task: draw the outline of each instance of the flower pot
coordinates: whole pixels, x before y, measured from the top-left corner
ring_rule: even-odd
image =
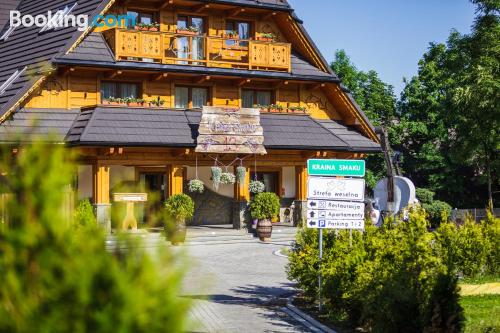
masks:
[[[260,240],[264,242],[267,242],[271,240],[272,230],[273,226],[271,220],[267,219],[262,219],[258,221],[257,226],[257,234]]]
[[[131,102],[127,104],[129,107],[136,107],[140,106],[140,103],[135,102]]]
[[[111,105],[111,102],[109,101],[103,101],[102,104],[105,105]]]
[[[197,31],[183,30],[179,30],[178,28],[177,32],[178,34],[189,35],[193,35],[193,36],[198,34],[198,32]]]
[[[155,27],[153,28],[149,28],[149,31],[154,32],[158,32],[159,30],[159,29]]]
[[[273,38],[263,37],[257,37],[257,40],[260,41],[269,42],[273,42],[274,40]]]
[[[168,227],[166,225],[165,230],[168,240],[174,245],[178,245],[184,243],[185,241],[187,230],[185,221],[181,221],[177,221]]]

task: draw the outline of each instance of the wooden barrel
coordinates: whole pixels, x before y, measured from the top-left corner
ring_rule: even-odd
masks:
[[[257,233],[260,240],[264,242],[271,240],[272,230],[273,227],[271,221],[268,219],[262,219],[264,220],[259,220],[257,226]]]

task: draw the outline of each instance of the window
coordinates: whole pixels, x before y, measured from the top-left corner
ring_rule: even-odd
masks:
[[[20,70],[16,70],[0,87],[0,95],[2,95],[11,85],[14,81],[18,78],[26,71],[27,67],[24,67],[24,68]]]
[[[138,83],[109,82],[101,82],[101,99],[103,100],[111,97],[118,98],[124,98],[128,97],[137,98],[141,95],[140,86]]]
[[[136,25],[141,23],[144,24],[150,24],[157,23],[157,19],[155,13],[153,12],[144,12],[132,10],[128,10],[127,14],[130,19],[128,26],[133,29],[134,29],[134,27],[131,23],[135,21]]]
[[[273,95],[272,91],[264,90],[253,90],[243,89],[242,92],[242,107],[247,108],[252,108],[256,105],[268,105],[273,104]]]
[[[276,171],[272,172],[260,172],[258,171],[256,176],[255,172],[251,172],[251,176],[250,174],[252,180],[257,180],[263,182],[265,186],[265,190],[263,191],[267,192],[276,193],[279,197],[281,193],[280,186],[280,172]]]
[[[205,105],[208,105],[209,93],[208,88],[202,87],[196,87],[176,86],[175,89],[175,108],[201,108]]]
[[[177,45],[177,57],[181,59],[185,59],[202,60],[205,58],[205,51],[204,38],[200,36],[195,36],[191,37],[182,35],[177,37],[176,41]],[[197,35],[203,35],[205,32],[205,19],[202,17],[179,15],[177,22],[177,29],[181,30],[185,30],[189,28],[197,28]],[[177,63],[183,64],[187,64],[187,61],[180,61]],[[196,62],[194,65],[201,64]]]
[[[226,21],[226,31],[231,31],[236,32],[241,40],[246,40],[250,39],[251,29],[251,25],[249,22],[239,21]],[[240,41],[226,40],[226,45],[234,45],[237,43],[241,46],[248,46],[248,42],[246,41]]]
[[[67,6],[63,9],[56,12],[50,21],[48,21],[46,25],[41,28],[40,33],[48,31],[57,28],[59,28],[64,26],[64,21],[67,15],[69,15],[77,5],[77,3],[74,3],[71,7]]]

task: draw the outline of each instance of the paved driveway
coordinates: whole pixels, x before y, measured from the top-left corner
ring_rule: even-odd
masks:
[[[197,322],[191,331],[195,332],[310,332],[282,311],[283,300],[294,293],[293,285],[287,280],[285,272],[286,258],[273,255],[273,252],[284,247],[283,243],[265,244],[256,242],[236,242],[224,244],[206,244],[184,247],[191,259],[191,267],[185,283],[184,294],[194,300],[196,305],[192,312],[193,319]]]

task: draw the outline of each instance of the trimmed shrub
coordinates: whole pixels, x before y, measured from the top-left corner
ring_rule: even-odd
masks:
[[[189,219],[193,217],[195,208],[193,200],[189,196],[185,194],[177,194],[170,197],[166,200],[165,205],[166,213],[176,222],[184,221],[185,219]]]
[[[433,202],[434,198],[435,192],[432,191],[424,188],[416,188],[416,195],[421,204],[429,204]]]
[[[88,199],[85,199],[80,201],[75,211],[75,215],[74,216],[76,225],[79,226],[86,227],[97,226],[96,218],[94,214],[94,210],[92,205]]]
[[[396,221],[386,224],[380,229],[368,225],[364,233],[353,232],[352,248],[349,244],[349,235],[348,231],[328,232],[324,237],[324,254],[321,272],[323,279],[323,290],[331,316],[342,316],[348,319],[354,327],[361,326],[374,332],[421,332],[445,325],[460,329],[462,325],[462,311],[456,299],[457,282],[439,255],[441,243],[436,241],[435,235],[428,231],[428,223],[422,210],[413,210],[410,214],[408,222]],[[317,231],[301,230],[290,254],[290,262],[288,268],[289,277],[297,281],[310,297],[317,297],[318,254],[317,249]]]
[[[264,193],[259,193],[255,196],[250,205],[250,209],[251,215],[253,219],[272,219],[279,215],[280,205],[279,197],[275,193],[267,192],[262,192]]]

